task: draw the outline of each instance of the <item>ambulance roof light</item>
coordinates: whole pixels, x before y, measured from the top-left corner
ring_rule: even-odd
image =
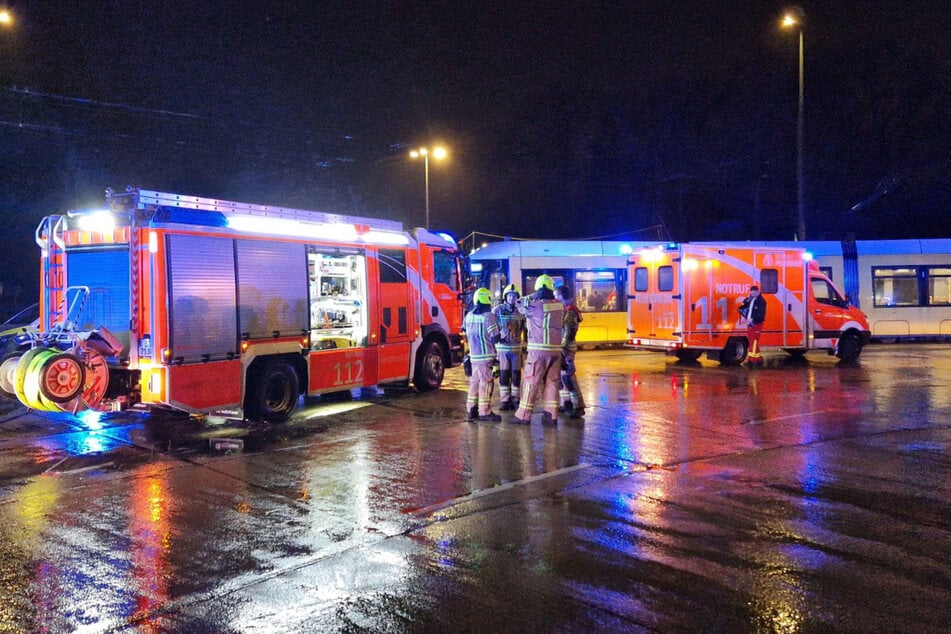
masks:
[[[457,244],[457,243],[453,236],[447,232],[438,232],[435,234],[442,238],[454,246]]]
[[[807,262],[811,261],[814,257],[812,253],[808,251],[804,251],[802,255],[803,260]]]
[[[620,245],[619,250],[619,252],[623,255],[630,255],[633,251],[633,247],[632,249],[631,245],[625,243],[625,244]]]

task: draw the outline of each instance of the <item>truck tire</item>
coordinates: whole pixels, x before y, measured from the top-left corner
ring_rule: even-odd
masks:
[[[293,367],[284,361],[271,361],[249,373],[244,407],[247,418],[272,423],[285,422],[297,407],[300,394],[298,377]]]
[[[695,349],[680,349],[675,352],[675,355],[679,361],[688,362],[696,362],[702,355],[703,351]]]
[[[720,355],[720,361],[722,365],[737,365],[741,364],[746,360],[748,352],[748,339],[739,337],[733,337],[728,340]]]
[[[851,363],[857,360],[860,355],[862,348],[862,343],[859,337],[853,333],[846,333],[840,339],[837,348],[836,355],[843,363]]]
[[[437,341],[428,341],[422,345],[417,354],[414,378],[414,384],[418,390],[422,392],[434,390],[440,387],[445,373],[445,358],[442,346]]]

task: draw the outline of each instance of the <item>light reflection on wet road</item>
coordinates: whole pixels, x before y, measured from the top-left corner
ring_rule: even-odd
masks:
[[[761,370],[678,363],[662,356],[618,350],[582,352],[578,364],[589,412],[585,422],[563,420],[557,428],[464,422],[464,378],[457,369],[449,373],[447,389],[425,395],[393,387],[380,397],[317,399],[287,424],[275,427],[129,413],[81,419],[28,413],[0,400],[0,631],[558,631],[717,630],[798,632],[829,628],[871,631],[945,631],[951,620],[951,345],[871,346],[858,366],[842,366],[822,355],[800,362],[776,356]],[[209,452],[208,438],[243,438],[245,451],[233,455]]]

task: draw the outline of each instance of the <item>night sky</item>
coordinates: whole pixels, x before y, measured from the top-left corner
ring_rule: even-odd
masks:
[[[472,231],[520,237],[673,239],[791,239],[796,229],[797,32],[779,29],[783,2],[700,1],[451,3],[54,1],[8,2],[16,17],[14,28],[0,28],[0,278],[8,295],[28,275],[24,297],[35,294],[34,226],[45,214],[101,203],[104,188],[131,185],[164,191],[396,219],[413,226],[424,223],[423,167],[406,156],[410,146],[443,142],[451,159],[430,165],[432,226],[463,236]],[[807,239],[951,237],[951,103],[951,2],[828,1],[799,3],[805,12],[805,188]]]

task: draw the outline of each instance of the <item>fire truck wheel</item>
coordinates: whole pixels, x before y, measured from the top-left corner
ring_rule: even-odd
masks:
[[[836,355],[843,363],[851,363],[857,360],[862,350],[862,343],[858,336],[853,333],[847,333],[841,337],[838,346]]]
[[[419,391],[430,391],[439,388],[443,380],[445,372],[445,362],[442,348],[438,342],[430,341],[422,346],[417,354],[416,366],[414,377],[414,384]]]
[[[250,376],[245,402],[245,410],[248,418],[273,423],[283,422],[289,418],[297,405],[300,393],[298,376],[292,367],[284,362],[273,361],[261,367]]]
[[[735,365],[742,364],[746,359],[748,352],[748,342],[746,338],[735,337],[728,340],[720,356],[720,362],[724,365]]]
[[[85,372],[82,364],[76,356],[68,353],[59,353],[49,358],[42,366],[39,371],[39,391],[44,398],[55,403],[64,403],[72,399],[81,392],[85,381]]]
[[[6,356],[0,364],[0,392],[6,396],[16,398],[16,394],[14,384],[15,371],[21,355],[17,352]]]

